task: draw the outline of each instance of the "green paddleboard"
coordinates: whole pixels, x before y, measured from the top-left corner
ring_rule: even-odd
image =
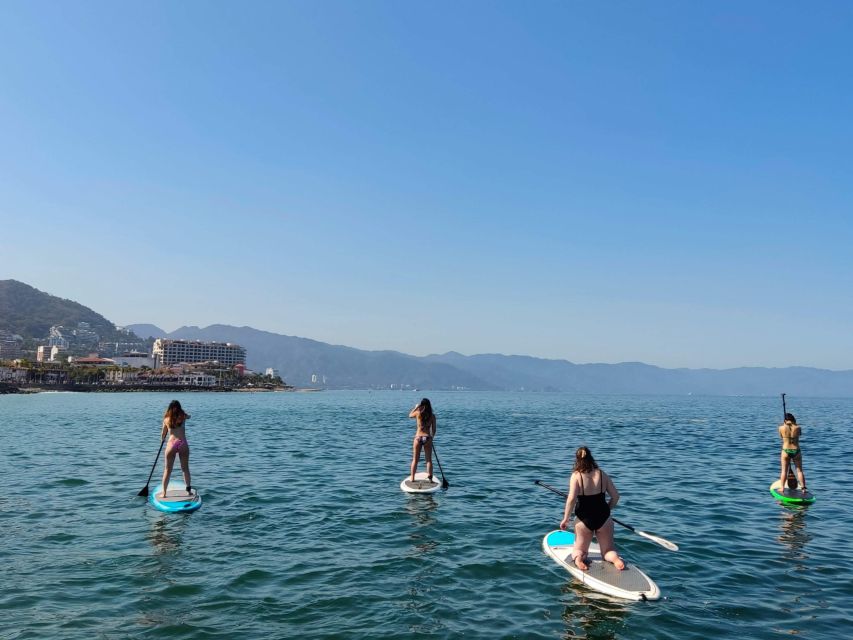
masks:
[[[770,487],[770,492],[773,497],[782,503],[794,505],[810,504],[815,502],[816,498],[810,491],[803,491],[799,489],[793,489],[787,488],[781,489],[780,481],[776,480]]]

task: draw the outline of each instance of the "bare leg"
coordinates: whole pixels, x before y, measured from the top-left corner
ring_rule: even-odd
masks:
[[[779,492],[783,494],[786,488],[787,478],[789,466],[789,459],[787,454],[782,450],[780,459],[781,467],[780,483],[780,487]]]
[[[186,487],[191,487],[191,480],[189,464],[189,453],[190,453],[188,444],[184,443],[178,454],[183,475]]]
[[[426,467],[429,480],[432,481],[433,473],[432,450],[432,439],[430,438],[424,446],[424,454],[426,461]]]
[[[166,496],[168,485],[172,471],[175,458],[175,452],[172,448],[167,446],[164,465],[164,471],[162,479],[162,497]]]
[[[411,481],[414,482],[417,469],[418,462],[420,455],[421,445],[418,439],[415,439],[413,446],[413,455],[410,472],[411,472]]]
[[[801,454],[797,454],[793,459],[793,463],[795,467],[797,477],[800,484],[800,488],[805,494],[806,488],[806,482],[802,465],[802,461]]]
[[[615,549],[614,538],[614,525],[612,520],[608,519],[606,523],[597,531],[596,535],[603,558],[613,564],[617,569],[622,570],[625,568],[625,563],[619,556]]]
[[[589,547],[594,533],[581,522],[577,521],[575,525],[575,541],[573,546],[572,557],[575,565],[583,571],[587,571],[589,567],[587,563]]]

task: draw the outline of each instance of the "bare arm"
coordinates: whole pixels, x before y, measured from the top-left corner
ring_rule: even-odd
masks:
[[[571,514],[575,503],[577,494],[575,478],[575,474],[573,473],[569,481],[569,492],[566,500],[563,519],[560,524],[560,529],[566,529],[571,518]]]
[[[161,441],[164,440],[167,434],[168,430],[167,424],[165,418],[162,423],[161,434]]]
[[[606,480],[606,491],[610,498],[608,505],[611,510],[616,506],[620,499],[620,495],[618,491],[612,481],[609,475],[605,474]]]
[[[433,416],[431,423],[431,437],[434,438],[436,433],[437,427],[437,421],[435,417]]]
[[[409,416],[411,418],[416,418],[419,416],[420,412],[420,407],[421,406],[417,405],[410,411]]]

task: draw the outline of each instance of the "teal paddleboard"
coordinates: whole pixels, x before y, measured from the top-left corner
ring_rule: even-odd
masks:
[[[152,493],[149,494],[149,502],[154,508],[167,513],[185,513],[194,511],[198,509],[202,506],[202,498],[194,488],[188,494],[182,479],[170,479],[167,493],[163,493],[162,483],[157,486]]]

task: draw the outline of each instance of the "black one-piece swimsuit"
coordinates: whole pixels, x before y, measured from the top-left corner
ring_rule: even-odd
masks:
[[[599,493],[585,496],[583,482],[583,474],[580,474],[582,494],[577,499],[577,504],[575,510],[575,516],[591,530],[596,531],[602,527],[610,516],[610,509],[605,498],[603,474],[599,469],[599,476],[602,486],[602,491]]]

